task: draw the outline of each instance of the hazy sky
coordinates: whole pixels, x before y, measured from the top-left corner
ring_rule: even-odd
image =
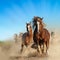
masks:
[[[60,27],[59,28],[60,24],[60,0],[0,0],[0,40],[3,40],[7,38],[12,36],[14,33],[24,32],[26,28],[25,29],[26,22],[32,21],[32,19],[35,15],[36,16],[44,17],[43,21],[46,23],[48,28],[53,28],[51,29],[55,28],[59,29]]]

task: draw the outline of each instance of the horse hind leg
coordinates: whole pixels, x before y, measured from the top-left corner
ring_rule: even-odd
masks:
[[[47,50],[49,47],[49,39],[47,42]]]
[[[46,41],[46,54],[48,49],[49,46],[49,43],[50,42]]]
[[[45,47],[45,53],[47,53],[47,42],[45,42],[46,49]]]

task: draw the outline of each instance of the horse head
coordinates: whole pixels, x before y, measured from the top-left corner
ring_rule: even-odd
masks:
[[[28,32],[30,32],[32,30],[31,23],[26,23],[26,27]]]
[[[33,28],[36,28],[37,32],[39,32],[39,29],[42,27],[43,23],[42,22],[43,18],[35,16],[33,19]]]

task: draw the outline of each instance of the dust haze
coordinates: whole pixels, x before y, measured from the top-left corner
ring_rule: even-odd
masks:
[[[11,40],[5,41],[0,43],[0,60],[41,60],[39,59],[44,60],[60,60],[60,38],[58,33],[55,33],[54,36],[53,35],[50,39],[50,43],[49,47],[48,54],[43,56],[38,56],[37,51],[37,50],[32,48],[29,46],[28,48],[24,47],[24,49],[22,53],[20,53],[21,45],[21,37],[22,36],[18,37],[17,42],[16,44],[15,40]]]

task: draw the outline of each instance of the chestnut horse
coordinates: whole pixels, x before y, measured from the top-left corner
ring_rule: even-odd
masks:
[[[44,28],[42,20],[44,19],[39,17],[34,17],[33,20],[33,30],[34,28],[33,38],[34,42],[37,46],[39,43],[41,49],[41,45],[43,45],[43,50],[41,50],[43,54],[44,50],[44,43],[46,46],[46,54],[49,47],[49,44],[50,34],[47,29]]]
[[[21,49],[21,53],[23,51],[23,47],[26,46],[27,48],[28,44],[29,46],[32,41],[33,36],[32,31],[31,23],[26,23],[26,26],[27,32],[25,32],[22,36],[22,40]]]

